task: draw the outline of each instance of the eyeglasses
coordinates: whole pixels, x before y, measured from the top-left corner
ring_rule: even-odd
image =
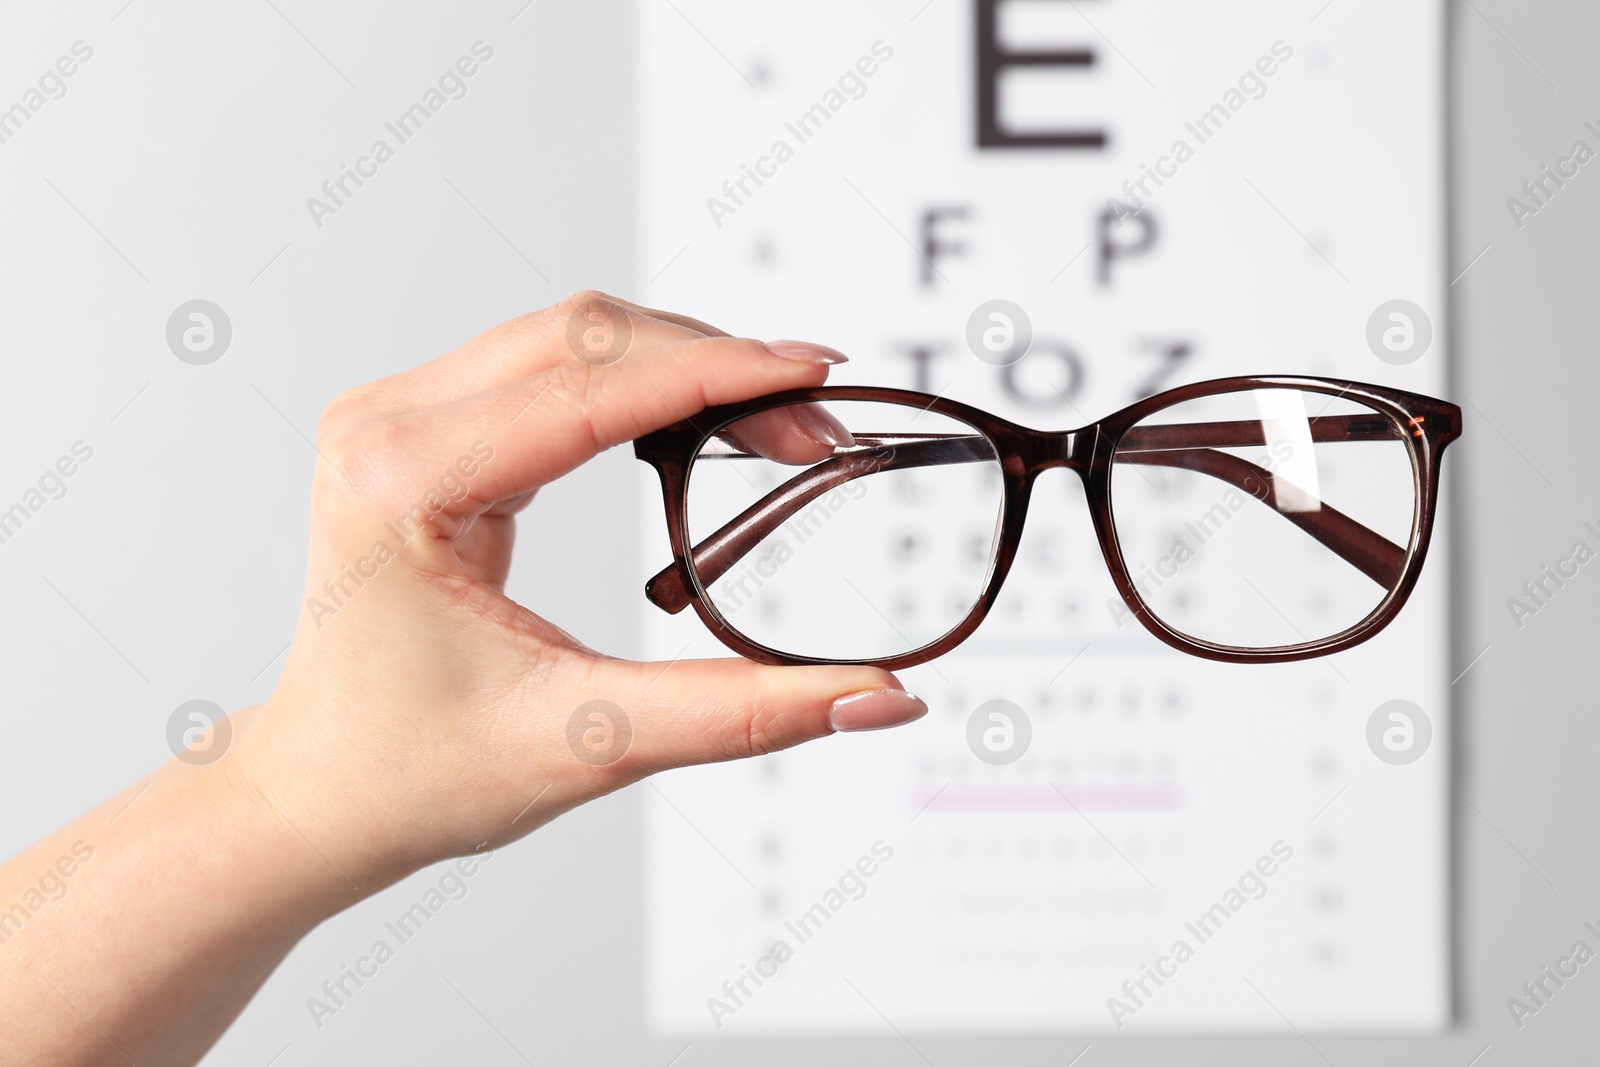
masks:
[[[1080,430],[1032,430],[955,401],[893,388],[828,387],[791,391],[715,408],[637,440],[635,453],[660,473],[674,561],[647,582],[646,597],[670,614],[691,605],[722,643],[747,658],[773,664],[866,663],[899,670],[944,655],[969,637],[988,614],[1017,555],[1032,490],[1040,473],[1061,466],[1081,476],[1098,543],[1124,608],[1160,640],[1189,654],[1227,662],[1286,662],[1339,652],[1373,637],[1397,615],[1419,578],[1433,526],[1442,451],[1461,434],[1461,410],[1448,402],[1378,386],[1308,377],[1244,377],[1208,381],[1154,395]]]

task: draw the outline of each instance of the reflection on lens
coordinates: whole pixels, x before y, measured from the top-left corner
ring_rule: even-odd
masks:
[[[978,602],[994,557],[1003,492],[999,460],[992,444],[975,429],[955,419],[913,407],[866,401],[836,401],[774,407],[721,427],[702,447],[690,468],[686,507],[694,571],[711,604],[727,625],[747,639],[783,654],[823,659],[858,660],[898,656],[935,642],[959,624]]]
[[[1171,628],[1200,641],[1246,648],[1272,648],[1325,639],[1354,626],[1373,612],[1399,580],[1411,538],[1417,505],[1412,462],[1402,427],[1386,414],[1331,394],[1274,388],[1241,391],[1182,402],[1149,417],[1123,435],[1114,454],[1111,487],[1113,522],[1125,566],[1145,607]]]

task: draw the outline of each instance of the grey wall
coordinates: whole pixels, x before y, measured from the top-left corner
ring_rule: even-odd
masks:
[[[0,743],[0,853],[15,850],[166,759],[165,719],[193,697],[239,707],[268,694],[298,609],[312,434],[320,407],[340,389],[431,358],[487,325],[589,285],[627,293],[633,283],[629,5],[622,0],[420,4],[105,0],[9,9],[0,32],[0,107],[82,38],[95,55],[0,153],[0,360],[0,506],[9,505],[80,439],[95,455],[0,553],[5,730]],[[1589,965],[1519,1032],[1504,1002],[1600,918],[1596,839],[1594,645],[1600,613],[1600,562],[1589,566],[1519,630],[1505,601],[1600,519],[1594,428],[1593,298],[1600,163],[1590,164],[1519,230],[1504,201],[1580,137],[1600,148],[1600,77],[1591,68],[1600,7],[1477,0],[1452,6],[1453,274],[1455,365],[1469,432],[1450,457],[1461,680],[1456,782],[1458,1027],[1428,1041],[1334,1036],[1259,1038],[916,1040],[694,1045],[677,1064],[854,1062],[1062,1064],[1093,1043],[1080,1062],[1469,1064],[1572,1062],[1594,1044],[1600,1012],[1600,962]],[[327,924],[296,951],[207,1062],[219,1065],[472,1062],[671,1063],[683,1046],[650,1040],[640,1024],[640,826],[637,790],[591,804],[508,851],[322,1031],[310,1026],[304,1000],[422,890],[427,872]],[[527,515],[513,593],[593,645],[625,654],[635,643],[636,575],[601,563],[632,556],[632,458],[616,452],[544,493]],[[464,99],[453,103],[340,213],[314,228],[303,202],[480,37],[496,49]],[[235,330],[227,356],[206,368],[180,364],[164,341],[168,314],[195,297],[222,305]]]

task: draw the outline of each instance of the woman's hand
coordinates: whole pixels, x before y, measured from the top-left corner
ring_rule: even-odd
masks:
[[[633,663],[594,652],[502,592],[512,556],[515,516],[542,486],[608,448],[717,404],[820,383],[842,355],[821,346],[731,338],[701,322],[582,293],[558,306],[499,326],[435,362],[355,390],[330,405],[320,427],[305,607],[280,683],[265,705],[237,719],[232,750],[220,765],[249,793],[260,793],[364,895],[430,862],[515,839],[577,805],[664,768],[763,754],[840,730],[885,727],[917,719],[926,709],[883,670],[857,666],[780,668],[733,660]],[[827,454],[832,421],[819,410],[802,425],[755,424],[740,431],[773,454]]]
[[[511,561],[514,517],[542,486],[607,448],[720,403],[821,383],[841,354],[815,345],[733,339],[699,322],[583,293],[557,307],[503,324],[436,362],[348,393],[328,407],[319,435],[305,608],[279,684],[266,704],[228,717],[232,743],[215,762],[180,758],[0,866],[0,924],[1,1064],[195,1063],[216,1040],[294,945],[325,918],[431,862],[507,843],[575,806],[663,768],[756,755],[843,730],[907,723],[927,710],[887,673],[871,667],[771,667],[735,660],[639,664],[594,653],[502,592]],[[741,443],[772,457],[801,462],[827,454],[842,430],[819,408],[741,425]]]

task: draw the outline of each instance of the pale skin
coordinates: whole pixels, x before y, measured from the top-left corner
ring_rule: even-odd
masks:
[[[232,738],[222,758],[202,766],[176,759],[0,866],[0,946],[0,1064],[193,1064],[212,1046],[296,943],[325,919],[428,865],[509,844],[577,806],[667,768],[762,755],[841,731],[885,728],[918,719],[927,709],[884,670],[858,666],[771,667],[734,659],[637,664],[591,650],[502,592],[512,558],[515,516],[541,487],[606,449],[715,405],[822,382],[841,355],[823,346],[733,338],[699,321],[590,293],[498,326],[436,361],[343,394],[323,414],[312,497],[309,566],[303,598],[338,610],[304,610],[278,685],[265,703],[231,714]],[[625,710],[634,734],[624,756],[604,767],[574,756],[566,731],[573,709],[598,698]],[[633,332],[624,356],[604,366],[580,359],[567,327],[596,309]],[[799,461],[827,454],[828,427],[765,426],[755,448]],[[418,534],[401,543],[386,525],[421,503],[429,513]],[[377,541],[394,546],[393,558],[373,560]],[[371,577],[356,586],[343,569],[357,566]]]

